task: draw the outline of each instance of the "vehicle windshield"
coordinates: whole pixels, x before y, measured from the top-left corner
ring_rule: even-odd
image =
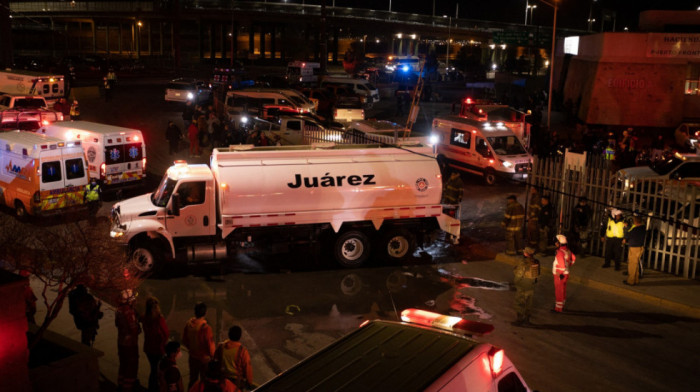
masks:
[[[500,136],[496,137],[488,137],[487,139],[496,154],[501,155],[515,155],[526,154],[526,152],[519,140],[514,136]]]
[[[169,178],[167,172],[159,185],[157,189],[151,196],[151,200],[154,205],[160,207],[166,207],[168,202],[177,183],[177,180]]]
[[[664,175],[667,174],[674,169],[684,161],[677,157],[674,156],[663,160],[659,160],[652,163],[649,166],[653,171],[660,175]]]
[[[31,99],[23,98],[21,99],[17,99],[15,102],[15,108],[28,108],[35,109],[40,108],[45,106],[45,101],[42,99]]]

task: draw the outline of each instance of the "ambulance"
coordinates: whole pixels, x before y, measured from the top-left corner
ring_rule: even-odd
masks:
[[[0,93],[15,95],[35,95],[42,96],[46,101],[48,107],[52,107],[57,100],[66,96],[64,75],[56,74],[35,71],[6,69],[0,71]]]
[[[461,392],[532,391],[503,349],[494,345],[475,340],[470,336],[481,336],[494,330],[492,325],[417,309],[405,309],[401,314],[401,322],[381,320],[367,321],[356,330],[319,351],[255,389],[260,392],[285,391],[404,391]]]
[[[55,122],[39,130],[40,133],[66,140],[80,141],[86,153],[88,162],[88,168],[91,178],[97,178],[100,183],[107,187],[137,187],[142,185],[146,176],[146,147],[141,130],[133,129],[85,121]]]
[[[0,134],[0,203],[14,209],[18,217],[46,215],[65,212],[70,209],[78,209],[85,206],[84,195],[89,176],[86,169],[85,154],[79,141],[69,142],[56,138],[29,132],[13,131]]]

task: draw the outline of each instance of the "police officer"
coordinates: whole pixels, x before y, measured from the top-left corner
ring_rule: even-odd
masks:
[[[514,195],[509,195],[507,198],[507,206],[505,210],[502,226],[506,228],[506,254],[511,255],[515,255],[523,248],[522,243],[522,228],[525,217],[525,211],[523,206],[517,201],[517,197]]]
[[[88,205],[91,214],[96,214],[101,206],[101,189],[95,178],[91,178],[90,183],[86,186],[85,197],[85,201]]]
[[[540,273],[540,264],[538,260],[534,258],[535,249],[528,246],[523,250],[523,256],[519,259],[517,264],[514,268],[514,285],[516,289],[516,293],[514,303],[514,307],[518,318],[511,324],[517,326],[530,325],[530,318],[533,302],[535,286]]]
[[[603,228],[601,235],[601,240],[606,244],[605,255],[605,261],[602,268],[609,268],[611,265],[611,260],[614,260],[615,270],[619,272],[622,255],[622,243],[624,236],[624,223],[622,219],[622,211],[613,208],[611,215],[608,219],[606,224]]]

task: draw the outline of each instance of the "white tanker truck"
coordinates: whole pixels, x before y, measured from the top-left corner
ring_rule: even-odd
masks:
[[[209,166],[178,161],[171,165],[155,192],[122,201],[113,205],[111,237],[128,246],[131,262],[143,272],[158,271],[171,261],[194,263],[227,258],[240,247],[264,246],[270,242],[319,241],[330,248],[336,261],[344,267],[358,267],[367,261],[373,248],[379,256],[400,260],[410,255],[416,245],[431,243],[442,229],[455,244],[459,236],[461,222],[445,214],[441,204],[442,178],[431,147],[423,146],[397,148],[374,145],[312,145],[273,147],[234,146],[213,151]]]

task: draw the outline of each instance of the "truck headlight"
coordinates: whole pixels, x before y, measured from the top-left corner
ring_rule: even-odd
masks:
[[[118,228],[113,228],[115,229],[110,230],[110,237],[116,239],[120,238],[124,236],[124,232],[122,229]]]
[[[502,165],[506,168],[511,168],[515,165],[512,162],[508,161],[502,160]]]
[[[187,99],[192,100],[194,98],[194,94],[192,92],[188,92],[187,95]]]
[[[430,145],[434,145],[438,144],[439,140],[439,139],[438,135],[434,134],[431,134],[428,140],[428,144]]]

